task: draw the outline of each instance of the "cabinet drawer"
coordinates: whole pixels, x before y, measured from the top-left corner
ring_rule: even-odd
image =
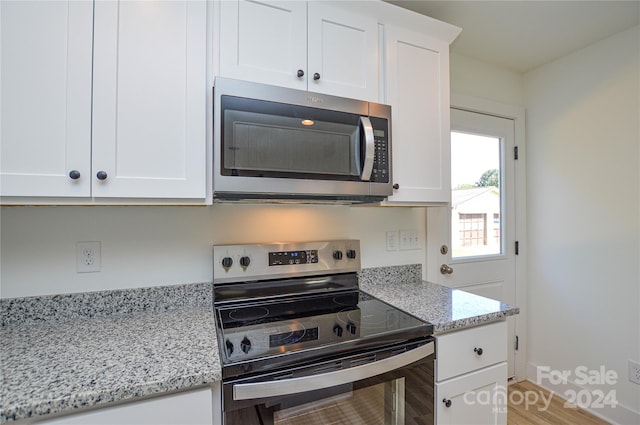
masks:
[[[436,376],[438,382],[478,369],[486,367],[507,360],[507,321],[503,321],[474,328],[437,336]]]
[[[436,420],[437,425],[503,425],[507,423],[507,363],[503,362],[496,365],[442,382],[435,385]]]

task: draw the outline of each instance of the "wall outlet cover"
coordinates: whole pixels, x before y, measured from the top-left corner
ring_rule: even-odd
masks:
[[[100,272],[101,270],[101,242],[76,242],[76,269],[77,273]]]
[[[640,363],[636,362],[632,360],[628,360],[628,367],[629,381],[640,385]]]

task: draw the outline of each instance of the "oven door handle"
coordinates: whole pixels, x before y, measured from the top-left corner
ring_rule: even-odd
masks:
[[[233,384],[233,399],[237,401],[294,394],[331,387],[361,380],[401,368],[429,356],[434,353],[434,343],[433,341],[407,352],[370,363],[342,370],[316,375],[273,381],[238,384]]]

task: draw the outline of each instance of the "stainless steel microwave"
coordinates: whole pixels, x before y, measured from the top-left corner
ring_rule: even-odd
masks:
[[[325,203],[370,203],[382,201],[392,193],[391,144],[391,107],[387,105],[225,78],[217,77],[214,86],[213,196],[216,201],[316,202]]]

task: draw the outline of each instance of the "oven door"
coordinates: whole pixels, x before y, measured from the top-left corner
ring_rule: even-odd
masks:
[[[344,424],[380,425],[403,424],[434,424],[434,343],[432,339],[424,341],[399,345],[352,355],[278,372],[223,383],[223,397],[225,425],[241,425]]]

